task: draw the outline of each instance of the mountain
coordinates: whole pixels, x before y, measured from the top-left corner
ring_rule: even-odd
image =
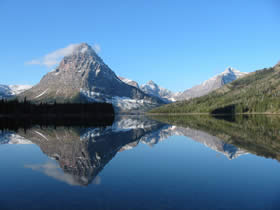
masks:
[[[152,110],[152,112],[163,113],[208,113],[219,114],[254,113],[280,113],[280,103],[279,99],[280,83],[280,65],[278,64],[274,66],[274,67],[253,72],[230,83],[214,91],[207,95],[187,101],[179,102],[160,107],[158,109]]]
[[[173,102],[175,101],[175,97],[180,93],[174,93],[171,91],[161,87],[151,80],[147,82],[147,83],[140,86],[139,85],[136,81],[122,77],[119,76],[120,81],[121,80],[127,84],[135,87],[138,88],[147,94],[152,96],[155,97],[159,98],[167,103]]]
[[[141,85],[140,89],[145,92],[145,93],[150,95],[153,96],[160,98],[163,100],[165,100],[167,102],[174,102],[176,97],[177,97],[178,93],[174,93],[171,91],[166,89],[159,86],[154,82],[152,81],[150,81],[143,85]]]
[[[107,102],[113,104],[117,112],[140,112],[157,106],[164,103],[163,101],[155,97],[146,94],[137,88],[122,82],[116,75],[103,61],[89,45],[85,43],[83,43],[76,46],[71,55],[64,57],[57,68],[45,75],[38,84],[18,96],[21,100],[25,97],[29,100],[35,102],[44,102],[53,103],[54,101],[59,102],[87,101],[98,102]]]
[[[9,98],[19,94],[31,88],[33,86],[29,85],[0,85],[0,99],[3,98]]]
[[[225,85],[226,84],[231,82],[247,74],[248,73],[244,73],[232,68],[233,67],[228,67],[225,71],[205,81],[199,85],[197,85],[183,92],[176,97],[176,100],[180,101],[185,100],[187,100],[205,95]]]

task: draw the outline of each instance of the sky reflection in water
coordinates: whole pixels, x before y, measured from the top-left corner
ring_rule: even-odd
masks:
[[[196,118],[156,119],[166,122],[160,122],[141,117],[117,119],[113,126],[94,128],[71,127],[43,128],[35,126],[25,132],[20,129],[15,133],[1,131],[0,148],[1,172],[0,187],[0,209],[7,209],[45,209],[94,209],[165,209],[172,208],[211,209],[215,208],[230,209],[279,209],[279,179],[280,165],[278,161],[278,143],[276,119],[264,119],[254,118],[229,121],[221,119]],[[261,127],[254,136],[252,132],[256,129]],[[245,127],[237,133],[238,126]],[[269,124],[273,123],[274,127]]]

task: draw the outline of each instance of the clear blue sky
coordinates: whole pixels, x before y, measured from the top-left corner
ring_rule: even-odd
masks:
[[[0,0],[0,84],[35,84],[51,69],[40,65],[29,65],[25,63],[31,60],[40,58],[49,53],[74,43],[86,42],[92,45],[97,44],[101,47],[100,55],[116,74],[135,80],[141,84],[151,80],[166,88],[175,91],[181,91],[201,82],[231,66],[240,70],[248,72],[263,68],[272,66],[280,60],[280,1],[276,0],[194,0],[190,1],[186,0],[125,0],[112,1],[54,0],[43,1],[33,0]]]

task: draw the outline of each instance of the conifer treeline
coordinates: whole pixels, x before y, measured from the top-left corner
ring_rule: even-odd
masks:
[[[39,126],[42,128],[49,128],[64,127],[76,127],[80,128],[95,127],[99,127],[110,126],[113,124],[114,120],[114,116],[102,116],[104,117],[98,116],[89,117],[73,116],[46,117],[34,116],[31,116],[27,117],[0,117],[0,132],[3,131],[16,131],[20,129],[28,130],[29,129],[35,126]]]
[[[55,103],[51,104],[45,103],[35,104],[25,100],[22,103],[17,100],[3,100],[3,98],[0,102],[0,115],[11,115],[20,116],[24,115],[41,116],[49,116],[47,115],[53,116],[76,115],[92,116],[101,115],[114,115],[114,110],[112,104],[104,103]]]

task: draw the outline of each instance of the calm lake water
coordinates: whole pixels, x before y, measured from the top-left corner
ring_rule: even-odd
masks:
[[[4,129],[0,132],[0,209],[152,209],[280,209],[280,121],[278,117],[268,116],[238,116],[225,119],[221,118],[217,119],[205,116],[193,116],[155,117],[151,119],[139,117],[118,117],[112,126],[102,127],[46,127],[34,126],[26,130],[22,129],[15,131]]]

